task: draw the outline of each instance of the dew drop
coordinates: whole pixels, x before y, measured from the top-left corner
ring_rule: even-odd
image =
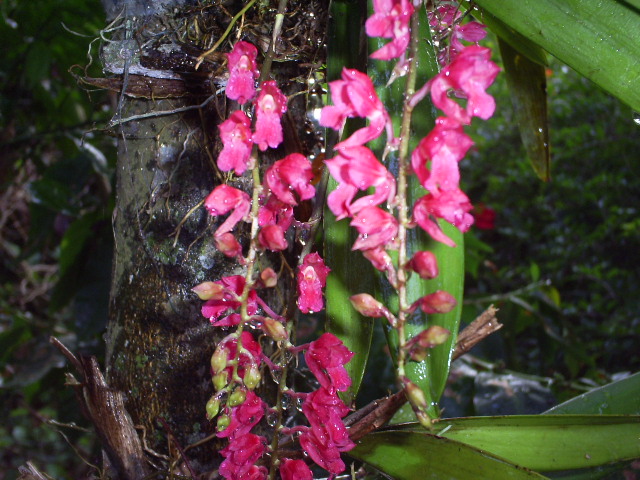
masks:
[[[640,112],[633,112],[633,120],[636,125],[640,126]]]

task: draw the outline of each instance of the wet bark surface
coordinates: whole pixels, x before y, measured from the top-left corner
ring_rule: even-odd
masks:
[[[117,195],[114,217],[115,248],[106,359],[106,378],[110,387],[124,393],[125,405],[148,448],[181,464],[186,456],[191,470],[199,473],[214,470],[221,458],[215,452],[223,445],[214,437],[194,448],[189,447],[212,435],[215,425],[205,419],[204,407],[212,392],[209,361],[217,343],[227,332],[212,327],[200,313],[201,301],[189,290],[198,283],[244,272],[240,266],[214,249],[213,233],[218,223],[198,204],[223,180],[250,192],[248,175],[240,179],[218,171],[215,159],[221,148],[217,135],[217,125],[239,106],[227,102],[224,96],[224,57],[213,55],[196,71],[196,54],[209,48],[221,34],[244,2],[156,2],[153,12],[147,2],[120,2],[111,0],[103,2],[110,17],[113,41],[102,49],[106,79],[86,79],[119,92],[117,111],[111,127],[118,140]],[[308,81],[323,64],[324,32],[326,28],[326,2],[290,2],[291,4],[272,68],[275,79],[290,99],[283,146],[260,157],[265,166],[289,153],[318,154],[321,140],[308,119]],[[291,241],[291,251],[265,257],[262,264],[284,272],[285,283],[268,298],[274,308],[283,313],[292,295],[296,251],[301,245]],[[266,51],[275,8],[254,8],[247,13],[240,36]],[[240,224],[235,230],[246,249],[248,226]],[[152,459],[160,465],[170,463],[158,456]],[[230,51],[229,39],[218,50]],[[269,396],[269,386],[262,395]]]

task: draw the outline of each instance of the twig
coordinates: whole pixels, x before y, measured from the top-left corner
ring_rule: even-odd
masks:
[[[216,98],[218,91],[217,93],[208,97],[205,101],[198,105],[192,105],[169,110],[151,112],[143,114],[135,115],[125,118],[117,120],[111,120],[107,125],[108,128],[130,122],[147,118],[153,118],[163,116],[173,115],[177,113],[181,113],[187,111],[196,110],[204,108],[212,99]]]

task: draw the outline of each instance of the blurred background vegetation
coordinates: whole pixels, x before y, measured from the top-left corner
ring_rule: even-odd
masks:
[[[640,166],[637,161],[640,127],[629,109],[556,61],[547,69],[552,152],[552,182],[540,183],[528,163],[517,130],[504,78],[491,89],[498,102],[497,114],[489,122],[474,122],[476,149],[462,165],[465,186],[473,202],[495,211],[495,222],[486,229],[474,228],[467,236],[467,298],[463,318],[467,323],[492,302],[500,309],[499,318],[506,326],[452,370],[452,383],[444,398],[445,415],[504,413],[536,413],[578,393],[640,369],[640,268]],[[0,480],[17,478],[17,467],[29,460],[54,478],[86,478],[93,468],[85,462],[100,464],[95,439],[80,415],[71,389],[64,386],[65,360],[48,344],[49,335],[58,336],[75,352],[101,356],[103,330],[106,323],[112,248],[111,217],[116,152],[114,139],[101,129],[109,119],[112,97],[80,86],[73,75],[102,76],[97,60],[99,33],[105,23],[99,0],[4,0],[0,5],[0,39],[2,46],[0,75]],[[379,379],[363,387],[366,396],[384,395]]]

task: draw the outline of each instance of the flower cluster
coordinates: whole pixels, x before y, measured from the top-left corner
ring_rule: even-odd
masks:
[[[200,309],[213,326],[234,330],[219,342],[211,359],[211,372],[215,393],[206,405],[208,419],[217,418],[217,437],[228,439],[228,445],[218,453],[224,458],[218,470],[226,480],[265,480],[268,474],[266,457],[270,455],[272,464],[279,464],[281,478],[285,480],[311,480],[313,476],[305,461],[279,457],[273,447],[279,441],[252,432],[265,416],[276,414],[255,392],[267,368],[276,377],[299,352],[305,352],[305,361],[322,386],[313,393],[296,393],[281,385],[281,393],[295,399],[304,398],[302,409],[310,424],[289,431],[283,428],[274,430],[274,435],[298,436],[300,444],[311,459],[335,476],[346,468],[339,455],[354,446],[342,420],[349,410],[336,393],[345,390],[352,384],[344,366],[354,356],[335,335],[327,333],[307,345],[296,347],[289,342],[290,320],[273,312],[259,290],[276,287],[279,276],[270,268],[264,268],[254,279],[252,255],[243,256],[243,249],[233,232],[239,222],[253,222],[252,231],[256,232],[248,249],[284,250],[289,247],[288,232],[295,225],[294,206],[315,196],[311,163],[303,154],[293,153],[273,163],[266,169],[261,185],[254,185],[255,204],[246,192],[226,184],[218,185],[205,199],[204,206],[213,217],[227,216],[215,230],[214,239],[218,250],[248,267],[246,276],[233,275],[202,283],[192,289],[205,302]],[[227,97],[243,105],[253,101],[254,127],[248,114],[238,109],[218,126],[223,147],[216,161],[220,169],[242,175],[249,169],[256,169],[255,151],[278,147],[283,140],[281,118],[287,109],[287,98],[272,80],[263,81],[256,91],[257,69],[257,48],[240,40],[228,55],[229,78],[226,90]],[[298,309],[303,313],[315,313],[325,308],[322,292],[330,271],[318,253],[309,253],[301,260],[297,274]],[[278,348],[290,352],[280,356],[284,363],[274,364],[263,352],[261,342],[269,340]],[[258,341],[253,332],[258,330],[263,334]],[[380,118],[382,129],[389,118]]]

